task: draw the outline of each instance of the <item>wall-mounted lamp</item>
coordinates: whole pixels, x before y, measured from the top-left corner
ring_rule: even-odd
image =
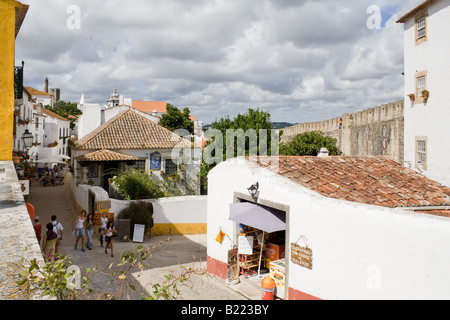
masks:
[[[256,183],[252,185],[248,188],[247,189],[249,193],[252,197],[253,198],[258,198],[259,194],[259,184],[257,181]]]
[[[27,150],[29,150],[33,144],[34,138],[32,133],[30,133],[28,129],[26,129],[21,138],[23,140],[24,148]]]

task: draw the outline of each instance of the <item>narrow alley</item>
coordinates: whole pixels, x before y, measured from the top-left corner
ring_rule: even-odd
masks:
[[[56,214],[57,220],[64,226],[63,239],[60,249],[60,253],[71,257],[73,264],[83,268],[96,268],[95,272],[91,272],[87,275],[90,280],[90,287],[94,290],[91,296],[82,298],[95,299],[104,299],[106,294],[114,295],[116,299],[123,293],[122,299],[138,300],[148,297],[152,290],[152,286],[155,282],[162,284],[166,274],[179,272],[181,266],[196,267],[200,272],[206,270],[206,235],[178,236],[155,236],[144,240],[144,245],[152,249],[152,256],[144,261],[146,268],[142,271],[136,268],[127,278],[128,282],[136,287],[136,291],[129,290],[127,284],[121,292],[121,282],[118,278],[117,271],[122,270],[116,265],[120,263],[121,253],[126,250],[136,250],[140,243],[118,240],[114,241],[114,257],[104,253],[104,248],[100,246],[98,236],[94,234],[93,249],[82,252],[78,243],[78,250],[74,250],[75,238],[72,234],[72,223],[79,213],[72,197],[72,193],[70,188],[71,174],[67,172],[64,181],[64,185],[45,187],[36,181],[32,184],[28,201],[35,207],[35,215],[38,216],[45,232],[45,225],[51,221],[51,216]],[[193,300],[246,300],[241,294],[226,287],[224,280],[208,274],[202,275],[193,274],[188,282],[180,286],[181,295],[178,299]],[[113,268],[109,267],[113,262]],[[148,292],[143,288],[147,287]]]

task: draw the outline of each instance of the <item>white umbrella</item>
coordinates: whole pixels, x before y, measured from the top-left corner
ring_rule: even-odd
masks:
[[[66,163],[62,161],[62,159],[57,156],[49,156],[51,157],[43,158],[35,161],[33,162],[40,163],[53,163],[64,164]]]
[[[253,203],[243,202],[245,203],[236,203],[230,204],[230,210],[229,219],[248,226],[256,228],[263,231],[262,235],[262,239],[260,244],[261,248],[260,253],[258,269],[258,279],[260,276],[260,270],[264,240],[264,236],[265,232],[270,233],[287,229],[286,228],[285,215],[278,211],[263,207]]]

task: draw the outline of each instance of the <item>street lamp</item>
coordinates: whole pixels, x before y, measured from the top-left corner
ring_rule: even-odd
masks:
[[[28,150],[30,149],[33,143],[34,139],[34,137],[32,133],[30,133],[28,129],[26,129],[21,138],[23,142],[24,146],[25,149]]]
[[[257,181],[256,183],[252,185],[248,188],[247,189],[252,198],[256,199],[257,197],[258,199],[259,193],[259,184]]]

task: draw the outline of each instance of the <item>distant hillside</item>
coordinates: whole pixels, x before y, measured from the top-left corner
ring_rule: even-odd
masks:
[[[297,124],[297,123],[278,122],[272,122],[273,129],[282,129],[284,128],[293,126]],[[207,129],[211,128],[211,124],[205,124],[203,127],[204,130],[209,130]]]
[[[282,129],[288,127],[290,127],[296,125],[296,123],[279,122],[272,122],[273,128],[276,129]]]

